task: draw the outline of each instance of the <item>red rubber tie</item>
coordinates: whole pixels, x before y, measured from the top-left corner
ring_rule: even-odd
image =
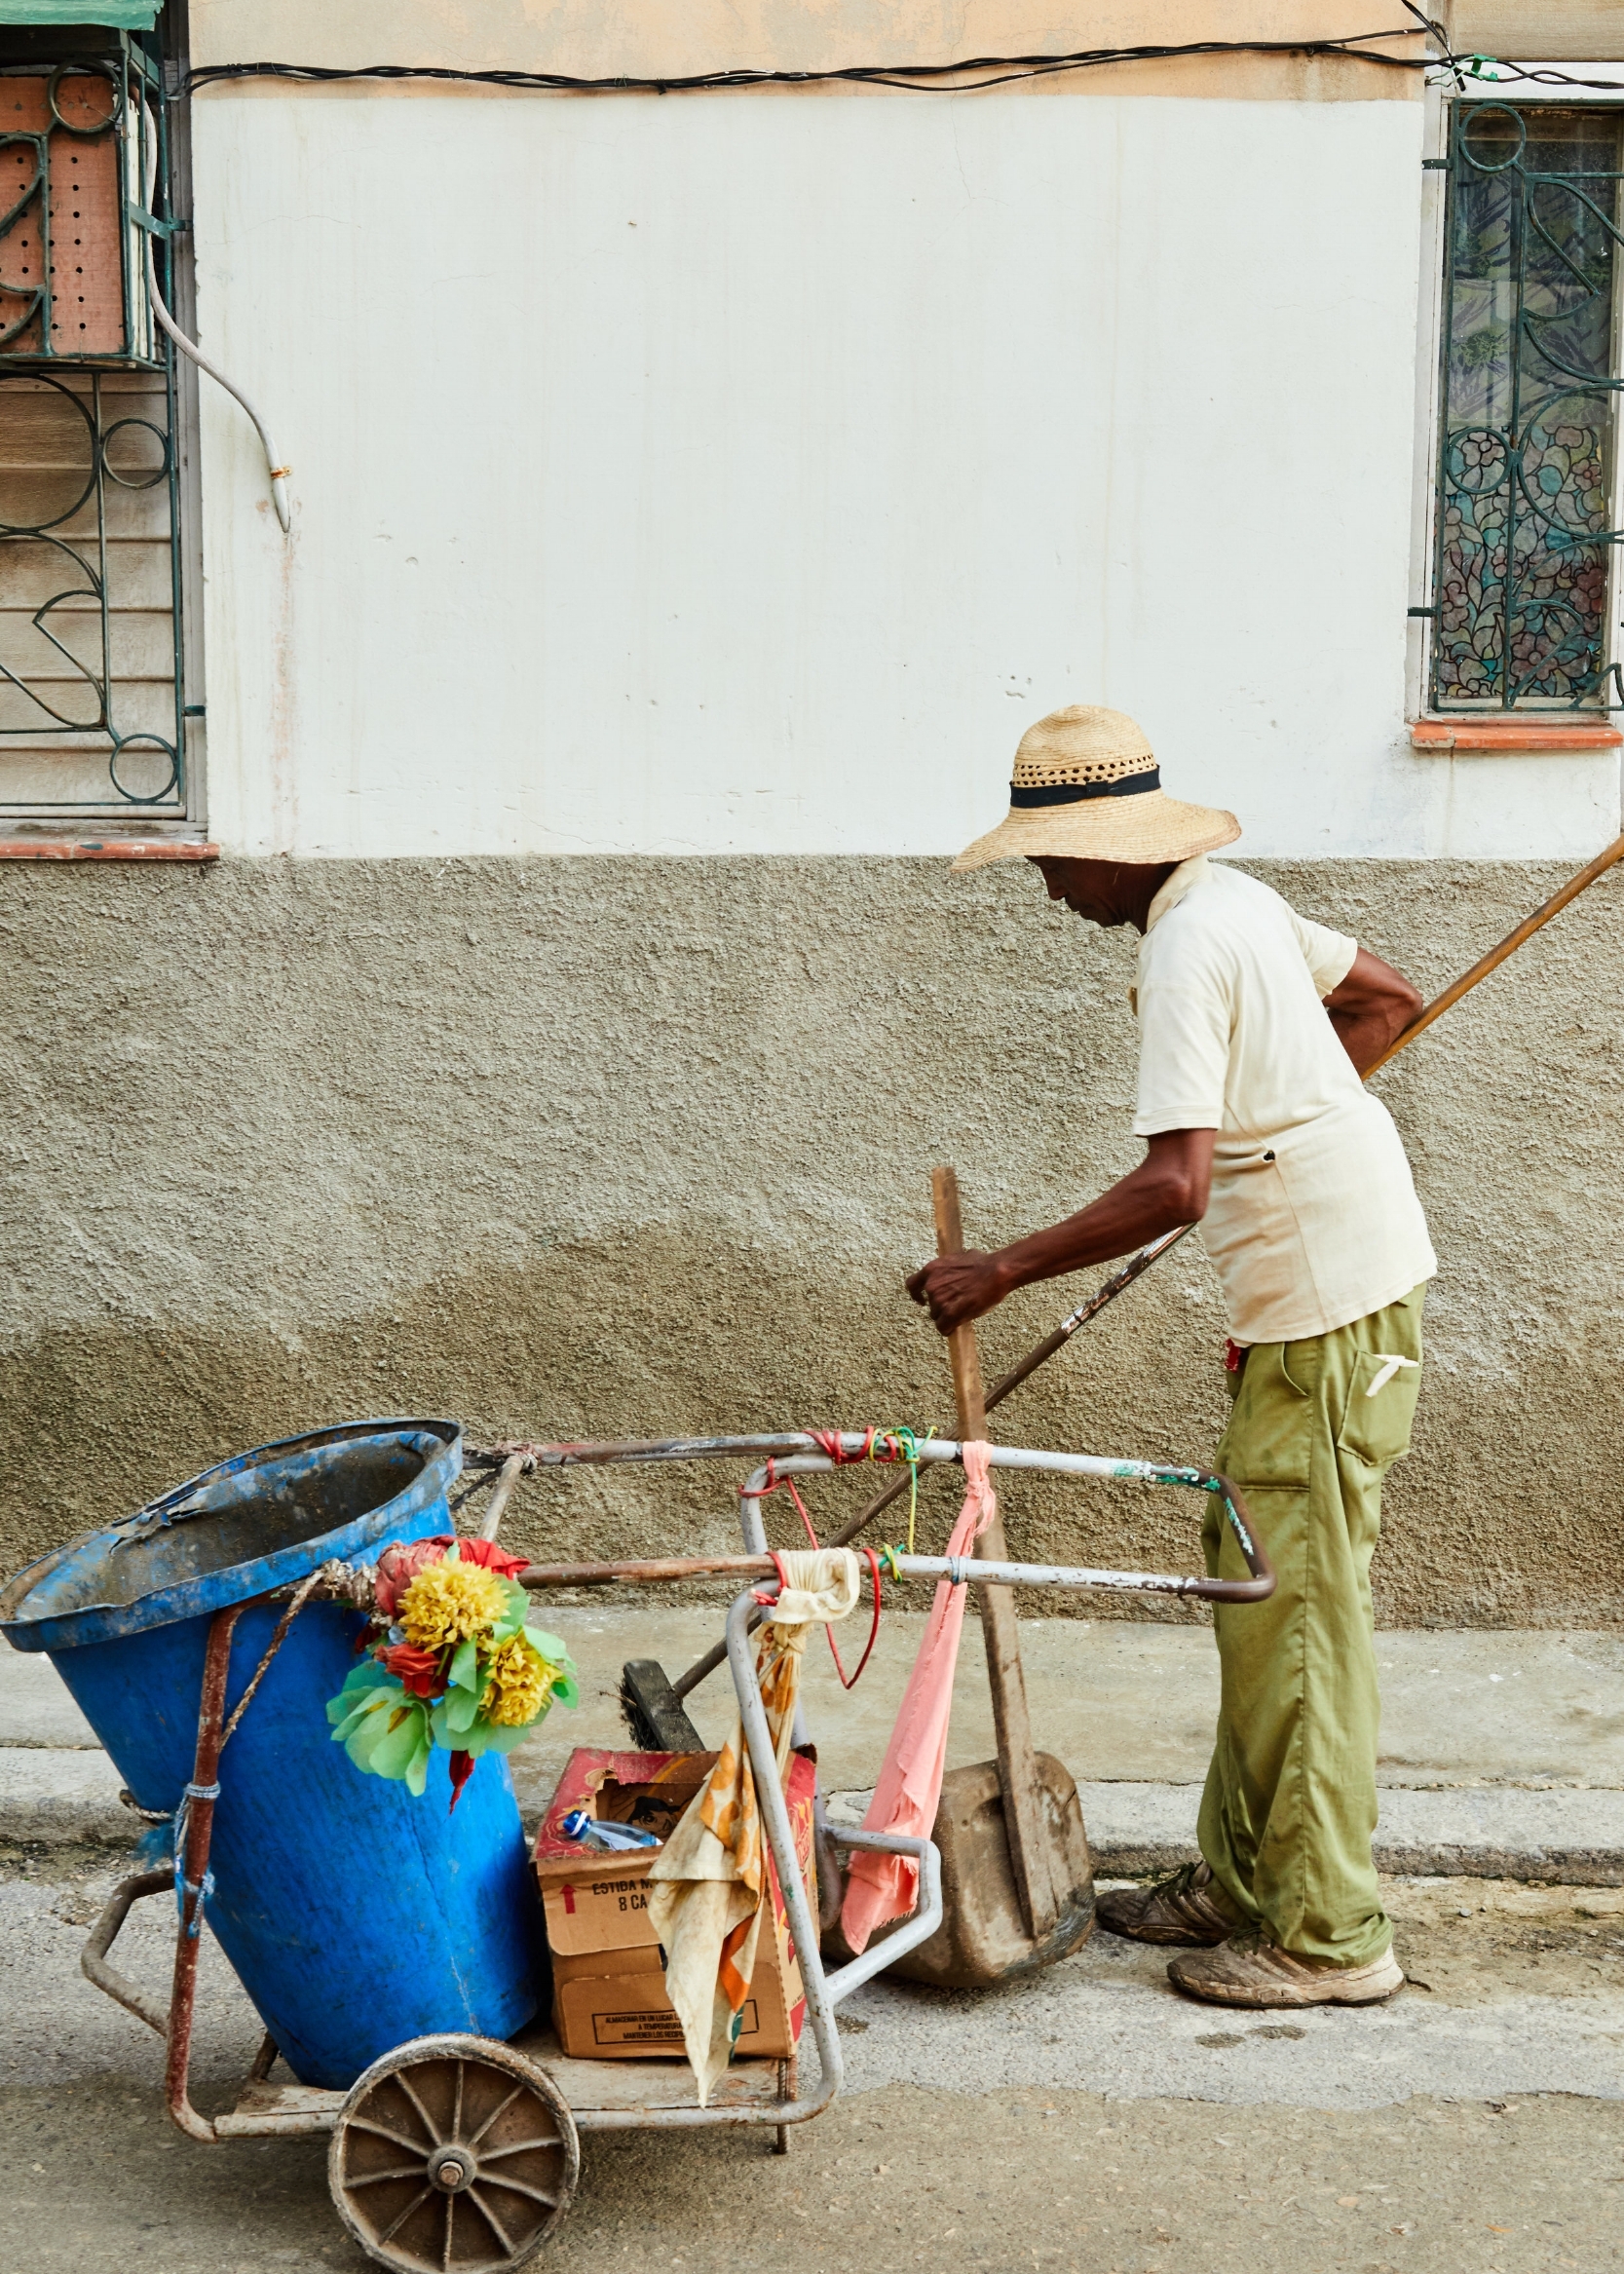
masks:
[[[825,1622],[825,1631],[838,1675],[844,1688],[850,1691],[861,1677],[872,1654],[880,1629],[882,1607],[882,1580],[878,1554],[866,1545],[859,1552],[865,1556],[870,1567],[873,1597],[873,1613],[870,1632],[864,1650],[855,1670],[849,1678],[845,1671],[831,1626]],[[781,1559],[781,1551],[768,1549],[769,1556],[777,1573],[781,1589],[789,1584]]]
[[[842,1447],[842,1432],[834,1431],[811,1430],[806,1432],[835,1466],[860,1463],[873,1458],[875,1442],[879,1434],[877,1428],[871,1425],[866,1431],[862,1448],[856,1452],[847,1452]]]

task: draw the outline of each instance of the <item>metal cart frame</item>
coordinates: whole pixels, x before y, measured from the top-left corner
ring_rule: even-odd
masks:
[[[357,2190],[404,2172],[348,2173],[344,2143],[350,2131],[391,2141],[422,2163],[423,2187],[410,2212],[437,2192],[447,2201],[441,2265],[451,2266],[454,2203],[470,2194],[499,2253],[454,2263],[486,2274],[522,2264],[557,2226],[575,2190],[582,2132],[771,2127],[784,2148],[788,2127],[814,2119],[838,2096],[845,2077],[835,2011],[847,1995],[934,1934],[942,1919],[940,1858],[933,1842],[830,1823],[816,1799],[818,1828],[842,1850],[872,1849],[914,1857],[921,1873],[916,1910],[892,1932],[833,1972],[825,1972],[751,1655],[749,1629],[771,1613],[759,1600],[778,1587],[761,1514],[762,1498],[778,1477],[829,1472],[871,1458],[905,1458],[871,1431],[513,1446],[467,1456],[472,1464],[499,1471],[497,1514],[518,1474],[544,1467],[752,1459],[762,1461],[739,1492],[745,1555],[528,1567],[520,1579],[534,1589],[728,1577],[747,1581],[729,1609],[723,1640],[673,1686],[683,1695],[726,1657],[736,1690],[765,1829],[789,1920],[820,2068],[815,2091],[800,2094],[796,2061],[736,2063],[737,2087],[699,2108],[688,2065],[564,2061],[533,2030],[505,2045],[469,2035],[418,2038],[383,2057],[347,2093],[269,2083],[278,2049],[268,2035],[233,2108],[211,2119],[193,2108],[188,2085],[201,1930],[221,1754],[295,1616],[316,1593],[343,1597],[343,1567],[314,1574],[293,1591],[268,1648],[228,1722],[225,1711],[234,1629],[247,1603],[214,1613],[206,1653],[193,1778],[177,1816],[174,1868],[135,1873],[117,1885],[84,1949],[81,1968],[91,1981],[166,2039],[166,2101],[173,2122],[194,2141],[332,2134],[329,2174],[337,2210],[354,2236],[376,2261],[407,2273],[434,2261],[391,2243],[406,2212],[385,2232],[368,2220]],[[1274,1574],[1236,1487],[1223,1476],[1196,1468],[997,1446],[988,1455],[994,1468],[1178,1486],[1217,1495],[1249,1576],[1233,1579],[890,1553],[887,1561],[903,1579],[1157,1593],[1231,1602],[1261,1601],[1274,1590]],[[116,1970],[108,1954],[134,1903],[159,1894],[179,1895],[174,1971],[167,2009]],[[479,2159],[555,2147],[551,2192],[487,2171]],[[472,2140],[463,2137],[465,2068],[511,2087]],[[407,2138],[362,2113],[392,2078],[421,2115],[424,2138]],[[434,2117],[410,2083],[414,2066],[455,2065],[455,2105],[448,2122]],[[477,2191],[536,2197],[547,2209],[516,2244]],[[499,2116],[519,2101],[556,2134],[516,2146],[488,2146]],[[922,1467],[961,1460],[959,1443],[932,1438],[912,1448]],[[646,2088],[624,2071],[676,2070]]]

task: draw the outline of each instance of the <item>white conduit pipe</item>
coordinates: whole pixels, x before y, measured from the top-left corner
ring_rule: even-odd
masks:
[[[158,288],[152,235],[143,230],[147,287],[157,322],[178,349],[239,402],[253,424],[264,451],[274,506],[283,534],[290,531],[290,513],[286,478],[292,469],[281,462],[265,423],[251,399],[176,325]],[[153,212],[158,152],[157,120],[153,117],[146,161],[145,198],[148,213]]]

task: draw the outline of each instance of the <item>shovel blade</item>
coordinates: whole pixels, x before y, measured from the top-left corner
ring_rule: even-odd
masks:
[[[944,1918],[935,1936],[900,1959],[890,1971],[913,1980],[958,1988],[984,1987],[1039,1971],[1074,1952],[1089,1937],[1095,1919],[1091,1858],[1075,1781],[1058,1758],[1037,1754],[1040,1811],[1061,1863],[1059,1914],[1052,1928],[1037,1943],[1027,1934],[1010,1860],[997,1762],[951,1769],[944,1778],[933,1836],[942,1857]]]

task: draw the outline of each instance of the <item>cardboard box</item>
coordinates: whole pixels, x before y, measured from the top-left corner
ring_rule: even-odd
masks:
[[[553,2022],[564,2054],[576,2058],[670,2058],[683,2052],[680,2027],[665,1992],[663,1955],[648,1916],[647,1874],[657,1850],[614,1856],[564,1838],[562,1818],[579,1806],[603,1820],[634,1822],[666,1838],[715,1763],[715,1754],[638,1754],[581,1748],[571,1755],[538,1835],[534,1852],[553,1967]],[[769,1855],[771,1910],[763,1927],[736,2050],[744,2057],[785,2058],[795,2051],[805,2015],[804,1987],[788,1929],[787,1912]],[[798,1857],[814,1917],[817,1913],[812,1859],[813,1757],[793,1755],[786,1795]]]
[[[574,2058],[681,2058],[685,2052],[681,2028],[664,1990],[663,1954],[657,1944],[553,1959],[553,2023],[563,2051]],[[774,1950],[770,1950],[764,1933],[760,1961],[742,2011],[742,2027],[735,2048],[740,2057],[786,2058],[795,2040],[785,2021],[786,1999]]]

